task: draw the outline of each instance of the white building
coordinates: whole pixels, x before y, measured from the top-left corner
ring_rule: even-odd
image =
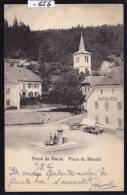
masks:
[[[86,98],[87,96],[94,87],[95,86],[104,78],[106,77],[104,76],[94,76],[90,75],[92,76],[87,76],[81,83],[81,88],[82,94],[84,97],[83,109],[86,111],[87,111],[87,99]]]
[[[87,98],[87,107],[88,117],[91,121],[95,121],[95,122],[100,124],[105,128],[114,130],[119,129],[123,130],[124,128],[124,104],[123,77],[122,69],[120,68],[115,68],[111,73],[109,78],[106,77],[102,79],[99,83],[96,84],[88,94],[86,98]]]
[[[20,101],[21,97],[37,97],[42,95],[42,80],[35,74],[31,71],[25,68],[17,67],[6,67],[5,70],[5,108],[8,108],[13,106],[19,108],[20,108]]]
[[[11,107],[15,107],[19,109],[20,107],[20,96],[19,85],[17,81],[14,77],[14,76],[8,73],[6,73],[5,76],[5,80],[4,85],[5,83],[4,92],[4,98],[5,104],[4,102],[5,109],[11,106]]]
[[[86,51],[83,38],[82,31],[81,34],[79,47],[79,51],[77,51],[77,52],[73,54],[73,67],[74,69],[78,69],[80,71],[78,72],[88,73],[88,71],[91,75],[91,53],[87,51]]]
[[[92,76],[86,76],[86,77],[81,83],[81,88],[83,96],[86,97],[87,95],[94,86],[104,78],[106,77],[104,76],[94,76],[90,75]]]

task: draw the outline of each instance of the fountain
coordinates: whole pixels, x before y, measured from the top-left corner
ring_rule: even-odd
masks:
[[[67,137],[63,136],[64,130],[62,129],[58,129],[54,134],[53,136],[51,132],[49,138],[50,139],[43,141],[45,142],[41,142],[37,144],[34,144],[37,148],[43,151],[43,153],[51,152],[53,151],[66,150],[79,147],[80,146],[82,145],[68,139]]]

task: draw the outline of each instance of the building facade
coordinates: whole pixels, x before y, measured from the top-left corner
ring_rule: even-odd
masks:
[[[4,90],[5,96],[5,109],[12,107],[16,107],[18,110],[20,107],[20,101],[22,97],[37,97],[42,96],[42,81],[39,77],[29,70],[23,67],[6,67],[5,70],[5,86]]]
[[[96,122],[97,123],[102,124],[103,127],[115,130],[116,129],[123,129],[124,127],[124,123],[123,104],[124,101],[123,96],[123,91],[121,87],[119,86],[115,87],[111,86],[108,86],[104,87],[96,87],[91,94],[87,100],[87,104],[88,118],[91,120]]]
[[[94,76],[90,75],[92,76],[86,76],[86,77],[81,83],[81,90],[84,97],[88,96],[87,95],[94,86],[104,78],[106,77],[104,76]]]
[[[86,97],[98,82],[99,82],[104,78],[106,77],[104,76],[94,76],[90,75],[92,76],[86,76],[86,77],[81,83],[81,88],[82,94],[84,97],[83,109],[86,111],[87,111],[87,101]]]
[[[4,95],[5,99],[4,102],[5,100],[4,106],[5,104],[5,109],[9,108],[10,107],[14,107],[18,109],[20,108],[20,96],[19,89],[19,85],[15,83],[7,83],[5,84],[5,88],[4,91],[5,89]]]
[[[123,85],[120,80],[120,78],[116,78],[117,76],[118,75],[113,75],[116,77],[102,79],[101,82],[96,85],[87,96],[87,106],[88,118],[91,120],[96,122],[96,123],[100,124],[105,128],[115,130],[119,130],[119,129],[123,130],[124,128],[124,96]]]
[[[33,81],[25,81],[27,82],[23,81],[20,81],[19,85],[20,93],[21,98],[22,96],[25,97],[37,97],[42,95],[42,86],[41,82]]]
[[[80,74],[81,71],[82,72],[87,74],[91,74],[91,53],[87,51],[86,51],[83,38],[82,31],[81,34],[79,47],[79,51],[73,54],[73,67],[74,69],[78,69]]]

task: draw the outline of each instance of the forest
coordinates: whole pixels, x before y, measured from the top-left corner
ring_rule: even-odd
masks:
[[[41,67],[44,72],[47,70],[55,74],[62,72],[65,72],[72,67],[73,62],[72,61],[72,54],[78,50],[81,30],[83,34],[86,50],[92,53],[92,70],[96,70],[100,67],[102,62],[107,59],[109,55],[123,56],[123,42],[124,32],[123,25],[111,25],[95,26],[97,27],[91,26],[85,27],[81,26],[73,27],[70,29],[55,29],[41,30],[35,31],[31,30],[29,26],[24,24],[22,21],[18,21],[14,17],[13,25],[9,25],[7,20],[4,21],[4,50],[5,58],[9,58],[24,59],[39,61]]]
[[[48,97],[47,102],[54,103],[58,103],[64,105],[66,105],[68,109],[71,106],[78,108],[84,102],[84,98],[81,92],[81,81],[87,76],[83,74],[79,74],[73,70],[72,54],[78,51],[79,44],[81,31],[83,35],[85,44],[86,50],[92,53],[92,70],[97,71],[100,67],[103,61],[111,59],[109,56],[114,56],[118,57],[123,58],[123,37],[124,33],[122,25],[110,26],[106,25],[93,27],[94,26],[86,27],[81,26],[73,27],[70,29],[53,29],[33,31],[28,25],[26,25],[21,21],[19,22],[15,17],[13,25],[9,25],[6,19],[4,22],[4,50],[5,58],[20,59],[25,59],[29,61],[39,61],[39,74],[43,82],[43,92],[48,92]],[[54,76],[58,76],[56,81],[53,81]]]

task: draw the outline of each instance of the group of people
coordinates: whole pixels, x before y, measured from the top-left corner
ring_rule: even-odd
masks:
[[[57,144],[58,142],[58,137],[55,132],[53,136],[51,132],[50,135],[50,140],[52,144]]]

